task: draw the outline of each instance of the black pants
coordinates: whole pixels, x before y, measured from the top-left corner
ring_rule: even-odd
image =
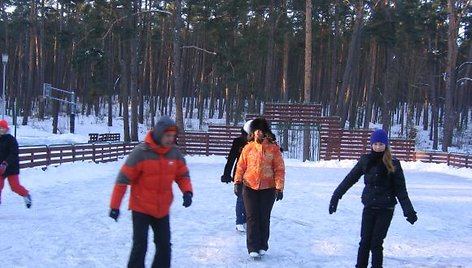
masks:
[[[361,235],[361,239],[358,252],[356,268],[368,268],[369,252],[372,252],[372,268],[381,268],[383,264],[383,242],[387,234],[393,215],[394,210],[392,209],[369,208],[365,207],[362,214]]]
[[[275,188],[260,190],[254,190],[245,186],[243,187],[243,196],[246,213],[246,215],[247,248],[249,252],[257,252],[262,249],[267,251],[270,229],[270,217],[275,199]]]
[[[132,211],[133,231],[133,244],[131,254],[129,259],[128,268],[145,268],[145,257],[147,249],[148,234],[149,226],[152,228],[154,235],[154,242],[156,247],[156,251],[152,266],[152,268],[166,268],[170,267],[171,255],[170,230],[169,216],[162,218],[157,218],[138,212]]]

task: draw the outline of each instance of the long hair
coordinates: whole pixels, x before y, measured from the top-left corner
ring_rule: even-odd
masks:
[[[272,132],[268,131],[270,132],[263,132],[264,134],[264,138],[268,140],[270,144],[271,143],[275,143],[275,136]],[[247,142],[256,141],[256,136],[255,138],[254,132],[251,132],[247,137]]]
[[[383,157],[383,162],[387,169],[389,174],[395,172],[395,168],[393,164],[392,155],[390,148],[391,147],[387,147],[385,150]]]

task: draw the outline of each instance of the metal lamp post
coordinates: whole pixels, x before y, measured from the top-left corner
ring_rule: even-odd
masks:
[[[5,91],[6,79],[6,65],[8,62],[8,54],[2,53],[3,72],[3,86],[2,97],[3,103],[2,114],[2,118],[3,120],[5,116],[6,106]]]

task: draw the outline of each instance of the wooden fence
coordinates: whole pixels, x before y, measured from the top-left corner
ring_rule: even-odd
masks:
[[[272,124],[280,128],[294,126],[292,125],[315,127],[319,132],[319,159],[326,160],[358,159],[361,155],[370,151],[369,138],[372,130],[356,129],[340,129],[340,118],[336,116],[326,117],[321,115],[321,105],[311,104],[265,103],[263,115],[250,114],[246,116],[247,120],[261,116],[265,118]],[[100,162],[115,161],[121,156],[128,154],[137,143],[102,143],[67,145],[38,146],[20,147],[20,167],[44,166],[79,161],[89,161]],[[207,132],[192,131],[179,134],[177,143],[184,153],[190,155],[228,155],[233,139],[240,135],[242,126],[209,125]],[[446,163],[451,166],[472,168],[472,157],[468,155],[437,152],[416,152],[414,140],[394,138],[389,141],[394,157],[404,161],[417,161],[437,163]],[[311,143],[316,142],[311,139]]]
[[[121,157],[128,154],[139,142],[131,143],[108,143],[38,146],[23,146],[19,148],[20,166],[22,168],[35,167],[39,166],[43,167],[71,162],[89,161],[100,162],[116,161]],[[220,155],[227,156],[233,139],[239,135],[241,127],[237,126],[210,126],[209,132],[188,132],[179,136],[178,142],[179,146],[184,153],[190,155]],[[413,150],[415,144],[410,141],[392,139],[390,142],[394,156],[404,161],[419,161],[431,163],[445,163],[450,166],[472,168],[472,156],[463,154],[436,152],[417,152]],[[335,160],[350,159],[358,159],[360,155],[369,151],[368,140],[365,133],[360,138],[364,146],[353,145],[345,142],[341,142],[339,148],[327,147],[322,140],[320,158],[324,160],[337,159]],[[347,134],[340,139],[350,139]],[[337,143],[339,142],[339,138],[335,138]]]
[[[139,143],[134,142],[132,143],[105,143],[83,144],[77,144],[30,146],[25,146],[19,147],[20,168],[55,165],[71,162],[85,161],[102,162],[117,161],[119,157],[126,155]]]

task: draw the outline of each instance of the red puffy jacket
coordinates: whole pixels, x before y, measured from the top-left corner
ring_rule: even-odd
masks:
[[[135,211],[150,215],[156,218],[161,218],[168,215],[173,198],[172,185],[175,180],[182,192],[193,192],[188,169],[184,157],[176,147],[164,147],[155,143],[152,137],[152,130],[146,136],[144,142],[135,147],[126,160],[119,173],[113,191],[110,204],[111,209],[119,209],[123,198],[129,184],[131,187],[131,194],[129,200],[129,209]]]

